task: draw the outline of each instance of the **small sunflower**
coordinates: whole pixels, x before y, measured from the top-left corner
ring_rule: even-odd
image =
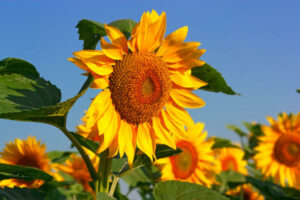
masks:
[[[73,53],[75,57],[68,59],[82,69],[90,73],[95,77],[92,87],[102,90],[94,99],[84,117],[84,123],[79,129],[96,132],[101,138],[101,145],[99,153],[108,148],[111,156],[118,152],[121,157],[126,153],[129,163],[133,162],[136,146],[152,160],[155,155],[156,140],[158,139],[163,143],[175,149],[176,145],[171,136],[171,132],[178,135],[184,133],[184,126],[190,126],[193,122],[185,108],[198,108],[204,106],[204,101],[190,91],[208,84],[191,75],[191,69],[196,66],[200,66],[206,63],[198,59],[206,50],[198,49],[200,42],[184,42],[188,30],[186,26],[181,28],[164,38],[166,26],[166,15],[163,11],[159,16],[155,10],[142,14],[140,22],[136,24],[132,32],[131,37],[128,41],[123,33],[114,27],[105,25],[106,34],[112,43],[107,42],[101,37],[101,44],[102,50],[84,50]]]
[[[161,178],[163,181],[168,180],[179,180],[204,185],[210,187],[214,182],[214,174],[217,170],[214,164],[214,156],[213,152],[211,148],[215,142],[212,140],[205,140],[207,136],[207,131],[203,132],[204,127],[204,123],[198,123],[188,129],[186,133],[180,137],[173,135],[177,147],[183,151],[175,156],[159,159],[155,163],[161,170]]]
[[[221,171],[223,171],[232,170],[243,174],[247,174],[247,168],[246,170],[247,162],[248,161],[243,160],[244,155],[244,151],[242,149],[238,148],[233,148],[229,147],[227,148],[223,148],[219,150],[216,151],[215,150],[217,159],[220,165]]]
[[[299,188],[300,176],[300,112],[296,116],[292,114],[290,116],[284,113],[278,116],[278,121],[270,117],[266,117],[270,124],[270,126],[263,125],[262,128],[264,135],[258,138],[260,142],[255,149],[257,153],[254,157],[258,168],[262,170],[263,174],[267,177],[274,177],[277,182],[284,186],[287,185]]]
[[[69,175],[73,177],[76,181],[82,185],[85,191],[91,192],[93,191],[88,183],[93,180],[92,179],[84,161],[81,157],[76,154],[72,154],[65,162],[66,163],[56,165],[56,169]],[[99,164],[99,158],[92,152],[86,149],[85,150],[86,152],[89,156],[95,168],[98,168]]]
[[[41,141],[37,141],[35,137],[28,136],[27,140],[16,139],[12,142],[6,143],[6,145],[2,152],[0,152],[0,163],[3,163],[13,165],[18,165],[32,167],[37,168],[46,172],[50,173],[51,166],[50,161],[46,152],[46,148],[45,144],[41,144]],[[42,180],[27,181],[19,179],[8,179],[6,180],[0,181],[0,186],[2,187],[6,186],[7,187],[15,187],[13,186],[22,187],[28,187],[37,188],[43,184]]]
[[[243,200],[264,200],[265,198],[259,192],[254,189],[253,188],[251,185],[246,184],[239,187],[235,190],[231,190],[226,193],[229,195],[240,197],[241,196],[241,192],[243,192]]]

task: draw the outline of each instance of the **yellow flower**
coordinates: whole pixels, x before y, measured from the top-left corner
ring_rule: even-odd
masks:
[[[239,187],[235,190],[231,190],[226,193],[229,195],[240,197],[241,193],[241,187],[243,190],[243,200],[264,200],[264,199],[263,195],[262,195],[256,191],[255,191],[251,185],[247,184],[243,185]]]
[[[46,153],[46,148],[45,144],[41,144],[41,141],[37,141],[35,137],[28,136],[27,140],[16,139],[12,142],[6,143],[6,145],[2,152],[0,152],[0,163],[3,163],[13,165],[18,165],[32,167],[37,168],[46,172],[49,173],[51,168],[50,161]],[[42,180],[27,181],[19,179],[8,179],[6,180],[0,181],[0,186],[2,187],[6,186],[7,187],[15,187],[13,186],[22,187],[30,187],[37,188],[43,184]]]
[[[91,177],[84,161],[81,157],[75,154],[72,154],[68,160],[66,160],[64,164],[57,164],[55,168],[73,177],[77,182],[81,184],[86,191],[91,192],[93,191],[90,186],[89,183],[93,179]],[[88,154],[95,168],[98,169],[99,163],[99,158],[92,152],[86,149],[85,149],[87,154]]]
[[[217,170],[214,164],[214,156],[213,152],[211,148],[215,142],[212,140],[205,140],[207,136],[207,131],[203,132],[204,127],[204,123],[198,123],[193,126],[187,130],[186,134],[179,137],[172,135],[176,142],[176,146],[180,148],[182,152],[174,156],[169,157],[157,160],[155,163],[161,170],[161,180],[179,180],[204,185],[210,187],[214,182],[214,175]]]
[[[90,73],[94,76],[93,88],[104,89],[94,99],[84,117],[84,123],[80,129],[86,133],[90,131],[96,132],[101,137],[99,153],[108,148],[111,157],[119,151],[121,158],[125,152],[131,164],[134,157],[136,146],[151,159],[155,158],[155,149],[157,137],[163,143],[175,149],[176,146],[170,132],[178,135],[184,133],[184,126],[189,126],[194,122],[184,108],[198,108],[204,106],[204,101],[190,91],[208,84],[191,75],[191,69],[196,66],[200,66],[205,63],[198,58],[206,51],[198,48],[200,42],[184,42],[188,30],[186,26],[181,28],[164,38],[166,26],[166,15],[163,11],[160,17],[154,10],[143,14],[140,21],[134,28],[129,41],[118,29],[111,26],[105,25],[106,34],[112,43],[107,42],[101,37],[101,44],[102,50],[85,50],[73,53],[75,57],[68,59],[82,69]]]
[[[270,117],[266,117],[270,124],[270,126],[263,125],[262,129],[264,136],[259,137],[259,145],[254,149],[258,152],[254,157],[258,168],[262,170],[263,174],[267,177],[270,176],[274,177],[277,182],[284,186],[288,185],[292,187],[296,187],[300,189],[300,112],[295,117],[292,113],[289,117],[286,113],[282,113],[284,114],[278,116],[278,121]]]
[[[244,151],[239,148],[233,148],[229,147],[231,148],[224,148],[215,151],[217,159],[220,165],[221,171],[231,170],[236,171],[243,174],[247,174],[247,168],[246,170],[247,163],[244,159],[243,161],[244,153]]]

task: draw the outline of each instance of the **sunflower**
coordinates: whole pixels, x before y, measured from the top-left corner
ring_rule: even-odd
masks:
[[[50,173],[51,166],[50,165],[50,161],[47,154],[45,153],[46,149],[45,144],[41,144],[41,141],[37,141],[35,137],[28,136],[27,140],[16,139],[12,142],[6,143],[6,145],[2,152],[0,152],[0,163],[3,163],[13,165],[18,165],[32,167],[37,168],[46,172]],[[42,185],[43,181],[41,180],[27,181],[19,179],[8,179],[6,180],[0,181],[0,186],[3,187],[5,186],[10,187],[18,186],[16,187],[31,187],[36,188]]]
[[[155,148],[157,138],[163,143],[175,149],[176,145],[171,136],[171,132],[178,135],[184,133],[184,126],[190,126],[193,122],[185,108],[198,108],[204,106],[204,101],[190,91],[208,84],[207,83],[191,75],[191,69],[196,66],[200,66],[206,63],[198,59],[206,51],[198,48],[200,42],[184,42],[188,30],[186,26],[181,28],[164,38],[166,26],[166,15],[163,11],[160,16],[154,11],[142,14],[140,22],[136,24],[132,32],[131,37],[128,41],[123,33],[114,27],[105,25],[106,34],[112,43],[108,43],[102,37],[100,43],[103,50],[84,50],[73,53],[75,57],[68,59],[82,69],[92,74],[94,78],[92,88],[103,89],[94,99],[84,117],[84,123],[81,128],[87,131],[95,131],[101,138],[99,153],[108,148],[111,156],[119,152],[120,156],[127,155],[129,163],[133,162],[136,146],[152,160],[155,156]]]
[[[161,171],[162,176],[161,177],[162,181],[169,180],[179,180],[204,185],[210,187],[214,182],[214,174],[217,170],[214,164],[214,156],[213,152],[211,148],[215,142],[212,140],[205,140],[207,136],[207,131],[203,132],[204,124],[198,122],[187,130],[185,134],[178,137],[174,134],[173,137],[176,143],[176,146],[180,148],[182,152],[176,155],[170,157],[159,159],[155,163]]]
[[[247,162],[248,161],[243,160],[244,155],[244,151],[242,149],[238,148],[235,148],[229,147],[227,148],[223,148],[215,151],[216,157],[217,161],[218,160],[221,170],[222,171],[232,170],[243,174],[247,174],[247,168],[246,170]]]
[[[76,154],[71,154],[69,158],[64,162],[66,163],[56,165],[55,168],[60,171],[65,173],[73,177],[76,181],[82,185],[85,191],[91,192],[93,191],[90,186],[89,183],[93,179],[91,177],[84,161],[81,157]],[[86,149],[85,150],[86,152],[89,156],[95,168],[98,168],[99,162],[99,158],[92,152]]]
[[[262,170],[263,174],[267,177],[271,176],[272,177],[283,186],[288,185],[292,187],[300,188],[299,182],[300,176],[300,112],[296,116],[292,114],[290,115],[283,113],[278,116],[278,121],[270,117],[266,117],[270,124],[270,126],[262,125],[262,130],[264,135],[258,138],[260,142],[255,149],[257,153],[254,157],[258,168]]]
[[[245,184],[239,187],[235,190],[231,190],[226,193],[229,195],[240,197],[241,196],[241,192],[243,192],[243,200],[264,200],[265,198],[250,185],[249,184]]]

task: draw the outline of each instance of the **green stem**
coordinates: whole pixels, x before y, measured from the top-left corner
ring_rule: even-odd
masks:
[[[100,159],[99,168],[98,172],[100,177],[99,188],[99,190],[97,191],[102,192],[108,194],[109,192],[109,182],[111,166],[112,162],[112,158],[108,158],[108,149],[106,150],[100,154]]]
[[[109,193],[109,196],[113,197],[114,193],[115,190],[118,182],[119,181],[119,177],[115,176],[112,183]]]
[[[76,147],[84,161],[91,176],[91,177],[94,181],[98,180],[98,175],[91,161],[86,153],[76,138],[64,127],[59,127],[59,128],[71,141],[75,147]]]

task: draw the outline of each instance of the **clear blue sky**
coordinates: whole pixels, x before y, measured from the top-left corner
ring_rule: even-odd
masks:
[[[254,121],[266,123],[266,115],[276,116],[280,112],[300,112],[300,95],[295,92],[300,86],[300,1],[293,0],[285,1],[258,0],[252,1],[222,1],[184,1],[180,0],[164,1],[88,1],[68,0],[34,1],[0,0],[0,59],[8,57],[17,57],[28,61],[35,65],[42,77],[50,81],[62,90],[62,101],[70,98],[78,91],[85,79],[81,74],[81,70],[66,59],[72,56],[72,52],[81,50],[83,42],[78,40],[77,30],[75,26],[80,19],[89,19],[105,23],[124,18],[130,18],[138,21],[144,11],[154,9],[160,12],[165,11],[167,15],[167,35],[181,26],[189,25],[188,41],[198,41],[202,43],[202,48],[208,49],[202,59],[220,71],[233,89],[242,94],[241,96],[229,96],[224,94],[199,91],[195,93],[203,98],[207,105],[203,108],[189,111],[195,121],[201,121],[206,123],[206,128],[210,136],[215,135],[237,140],[236,136],[230,131],[225,128],[226,124],[235,124],[240,125],[242,121]],[[24,138],[29,134],[34,135],[46,143],[48,150],[57,149],[61,150],[68,149],[69,143],[63,134],[57,129],[48,125],[33,123],[0,120],[1,132],[0,149],[4,148],[4,143],[19,137]],[[90,91],[76,103],[69,115],[67,126],[71,131],[79,123],[84,111],[88,108],[91,99],[98,91]]]

